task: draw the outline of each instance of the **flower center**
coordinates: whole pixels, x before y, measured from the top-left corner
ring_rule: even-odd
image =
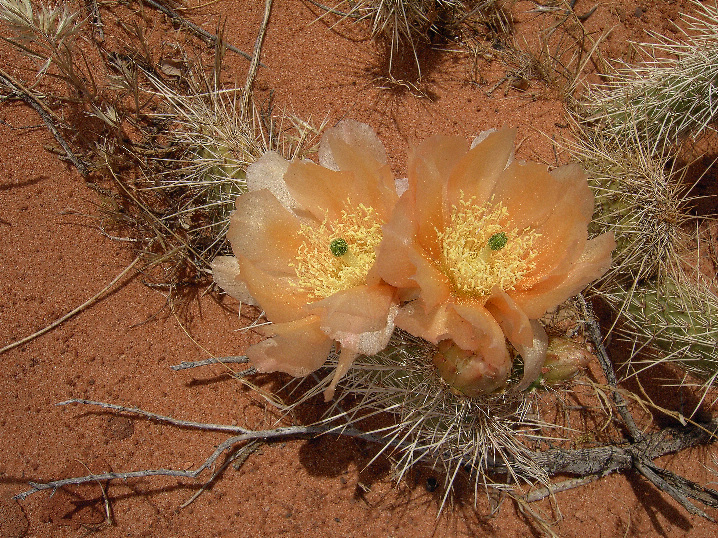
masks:
[[[382,238],[382,224],[373,208],[360,204],[356,207],[348,199],[345,206],[353,210],[342,210],[340,218],[333,222],[324,221],[320,226],[301,224],[299,233],[304,239],[296,255],[296,261],[293,265],[298,279],[297,287],[315,299],[322,299],[340,291],[364,284],[368,273],[375,261],[376,255],[375,250]]]
[[[529,228],[519,230],[510,227],[507,210],[501,203],[495,204],[488,202],[481,206],[477,206],[474,198],[464,201],[463,192],[459,205],[452,208],[449,225],[442,232],[437,230],[442,252],[441,269],[451,279],[456,295],[474,298],[488,297],[497,286],[504,291],[513,289],[516,283],[535,266],[534,260],[536,253],[531,248],[539,234]]]

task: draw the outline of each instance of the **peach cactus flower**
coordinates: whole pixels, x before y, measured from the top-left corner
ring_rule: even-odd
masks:
[[[395,320],[397,326],[439,346],[433,361],[445,381],[468,397],[490,392],[504,386],[513,368],[505,339],[517,349],[524,361],[524,376],[517,388],[522,391],[539,375],[546,356],[547,336],[538,318],[608,271],[615,242],[611,233],[588,240],[587,227],[593,212],[594,198],[580,165],[565,165],[550,172],[543,165],[513,161],[514,130],[506,129],[477,138],[471,149],[462,137],[434,136],[418,146],[410,158],[408,168],[409,187],[398,202],[391,220],[385,227],[376,267],[383,280],[399,289],[404,304]]]
[[[213,278],[227,293],[245,302],[259,305],[272,323],[257,329],[269,338],[248,348],[247,357],[260,372],[285,372],[297,377],[306,375],[322,366],[333,347],[341,349],[337,371],[324,397],[331,399],[336,385],[358,354],[375,354],[386,346],[394,328],[393,320],[398,310],[394,288],[381,281],[373,267],[384,224],[389,218],[398,197],[383,146],[369,126],[353,121],[344,121],[325,132],[320,144],[319,165],[309,161],[288,161],[270,151],[247,169],[248,193],[238,196],[227,236],[236,257],[217,257],[213,263]]]

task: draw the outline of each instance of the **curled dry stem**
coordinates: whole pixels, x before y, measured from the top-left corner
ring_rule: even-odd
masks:
[[[214,45],[221,39],[216,35],[209,32],[181,16],[174,10],[154,0],[141,0],[145,3],[169,17],[174,22],[187,28],[197,36]],[[243,57],[248,60],[252,61],[252,56],[247,53],[228,43],[223,43],[225,48]],[[266,66],[260,63],[262,67]]]

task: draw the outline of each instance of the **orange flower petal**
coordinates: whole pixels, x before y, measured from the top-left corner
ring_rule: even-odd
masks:
[[[443,273],[430,261],[426,257],[424,253],[416,250],[408,250],[407,255],[415,268],[415,274],[411,277],[421,290],[423,300],[427,309],[431,309],[439,304],[448,300],[451,294],[451,285],[447,276]]]
[[[521,344],[516,347],[523,360],[524,368],[522,379],[516,387],[516,391],[522,391],[529,387],[540,375],[547,356],[548,341],[548,337],[543,327],[539,321],[535,320],[531,320],[532,331],[534,336],[533,340],[529,346]]]
[[[354,176],[349,172],[333,171],[308,161],[295,161],[290,164],[284,177],[286,183],[292,195],[302,209],[310,213],[317,221],[322,222],[326,219],[331,221],[337,219],[346,205],[346,201],[349,196],[347,188],[354,183]]]
[[[295,275],[295,270],[289,265],[295,262],[296,254],[301,244],[299,220],[283,206],[269,190],[263,189],[255,192],[251,192],[238,196],[236,202],[236,210],[231,215],[230,226],[227,236],[237,257],[244,257],[261,269],[280,276]]]
[[[446,187],[446,181],[455,165],[467,151],[468,145],[463,138],[437,135],[421,143],[411,154],[408,165],[409,191],[405,194],[412,196],[414,200],[414,217],[417,224],[416,233],[416,238],[419,243],[433,257],[439,256],[440,250],[438,244],[436,230],[443,227],[444,200]]]
[[[401,307],[396,319],[396,326],[436,344],[444,340],[452,340],[462,349],[480,354],[492,363],[492,368],[503,371],[507,368],[506,363],[510,363],[504,335],[499,325],[486,308],[477,303],[444,303],[431,310],[424,309],[422,298]]]
[[[246,175],[247,188],[251,192],[266,189],[270,191],[285,208],[292,210],[297,204],[290,194],[284,180],[284,175],[290,163],[277,153],[273,151],[269,151],[264,154],[247,168]]]
[[[250,347],[247,351],[247,356],[259,372],[284,372],[296,377],[302,377],[321,367],[327,359],[334,342],[319,329],[319,316],[309,316],[285,323],[275,323],[265,327],[260,332],[272,337]]]
[[[549,223],[556,223],[555,233],[543,235],[536,240],[532,248],[538,253],[534,259],[535,267],[530,271],[516,284],[515,289],[519,291],[528,290],[551,278],[566,274],[571,268],[585,248],[587,241],[587,232],[585,227],[567,226],[566,222],[570,221],[570,215],[556,215],[556,219],[550,219]]]
[[[553,169],[550,173],[559,183],[566,194],[557,201],[557,207],[565,208],[577,206],[581,213],[583,220],[588,224],[592,218],[595,201],[593,193],[589,187],[585,172],[581,165],[573,163]]]
[[[529,289],[550,276],[567,273],[584,250],[588,238],[587,229],[593,212],[594,198],[589,188],[582,167],[573,164],[560,167],[548,174],[541,174],[543,178],[549,182],[553,182],[557,189],[550,189],[554,194],[558,191],[558,198],[554,200],[545,200],[551,210],[547,217],[544,211],[527,211],[518,219],[510,212],[517,227],[531,226],[539,235],[531,247],[537,255],[534,259],[535,267],[515,286],[520,290]]]
[[[227,294],[245,304],[256,305],[256,301],[249,292],[245,282],[240,277],[240,271],[238,261],[234,256],[216,256],[211,263],[212,273],[214,282],[220,286]]]
[[[517,285],[517,289],[529,289],[550,276],[567,273],[584,250],[588,239],[587,227],[591,216],[593,204],[593,195],[589,193],[588,199],[579,189],[571,189],[560,202],[560,206],[539,226],[534,230],[540,235],[533,243],[532,248],[537,254],[534,259],[535,267]]]
[[[416,228],[416,222],[414,218],[414,200],[408,196],[402,196],[397,203],[391,220],[384,225],[382,231],[382,241],[377,249],[377,258],[373,269],[380,277],[393,286],[405,288],[416,287],[416,282],[412,279],[416,271],[415,265],[410,260],[409,252],[417,250],[417,245],[411,240],[414,236]]]
[[[392,218],[383,228],[383,240],[377,250],[377,258],[373,271],[389,284],[406,289],[421,288],[423,294],[426,307],[430,309],[440,302],[447,300],[450,295],[450,281],[427,257],[423,249],[415,242],[409,239],[414,237],[415,223],[414,212],[415,202],[410,196],[402,196],[396,206]]]
[[[514,161],[500,176],[491,194],[494,203],[502,203],[507,210],[512,226],[520,230],[528,227],[535,228],[545,221],[551,214],[557,210],[557,202],[564,191],[561,184],[548,171],[545,166],[535,163],[521,163]]]
[[[448,209],[458,204],[463,194],[465,201],[475,197],[479,206],[488,200],[508,162],[514,150],[513,144],[516,134],[516,129],[503,129],[491,133],[482,141],[464,155],[460,159],[449,175],[443,178],[447,185],[446,198]]]
[[[612,262],[611,253],[616,246],[613,233],[609,232],[588,241],[582,255],[572,266],[568,273],[549,277],[530,289],[523,291],[513,291],[509,293],[516,303],[526,314],[529,318],[534,319],[541,317],[548,311],[572,296],[577,294],[591,282],[601,277],[609,268]]]
[[[498,371],[505,372],[507,377],[510,372],[511,364],[506,344],[506,338],[499,324],[485,307],[477,303],[466,303],[452,305],[456,312],[473,327],[479,341],[478,347],[465,349],[480,350],[488,362]]]
[[[359,286],[340,292],[307,306],[307,311],[321,317],[321,329],[330,337],[340,342],[343,348],[348,348],[358,353],[369,355],[377,353],[386,347],[393,331],[395,310],[391,313],[395,295],[395,288],[383,284],[372,286]]]
[[[490,392],[504,385],[511,372],[512,362],[507,349],[505,336],[500,326],[489,312],[482,305],[471,303],[453,304],[456,313],[465,321],[469,323],[476,335],[477,345],[472,348],[465,348],[477,356],[468,367],[473,371],[463,371],[464,376],[472,377],[473,394],[467,393],[473,395]],[[457,345],[463,348],[458,340],[454,339]]]
[[[342,210],[353,210],[360,203],[373,208],[382,220],[387,220],[392,209],[398,198],[389,166],[382,166],[375,176],[365,175],[368,170],[342,171],[333,171],[310,162],[292,162],[288,169],[284,179],[292,195],[301,208],[309,212],[320,222],[326,218],[330,221],[340,218]],[[348,147],[347,152],[352,150]]]
[[[476,350],[480,345],[480,340],[470,322],[462,318],[454,309],[454,305],[450,303],[444,303],[431,310],[425,309],[422,299],[418,299],[401,307],[395,321],[396,326],[416,336],[423,338],[431,343],[436,344],[443,340],[454,340],[459,347],[468,350]]]
[[[239,256],[238,261],[240,272],[250,294],[266,313],[267,318],[274,322],[282,323],[306,316],[305,306],[310,300],[308,294],[299,290],[294,284],[296,276],[277,276],[271,272],[265,271],[245,257]]]
[[[502,290],[497,289],[494,294],[490,297],[484,306],[499,324],[506,337],[517,348],[520,346],[527,347],[531,346],[534,338],[533,331],[529,320],[525,313],[521,310],[510,296]]]
[[[379,164],[387,164],[386,152],[383,145],[374,131],[369,125],[353,120],[342,120],[335,126],[325,130],[321,140],[318,154],[321,165],[332,170],[351,170],[354,163],[353,159],[347,160],[345,154],[337,149],[335,142],[339,140],[353,147],[355,152],[360,155],[365,162],[374,161]]]
[[[341,350],[338,361],[337,366],[330,384],[324,392],[324,399],[326,403],[332,400],[334,396],[336,387],[341,378],[348,372],[353,362],[359,354],[356,352],[346,348]]]
[[[342,170],[350,171],[354,177],[353,189],[356,194],[349,191],[349,196],[356,203],[364,203],[374,208],[384,220],[388,220],[391,212],[398,198],[393,174],[385,159],[382,163],[372,160],[368,153],[360,148],[349,144],[341,139],[330,139],[334,157]]]

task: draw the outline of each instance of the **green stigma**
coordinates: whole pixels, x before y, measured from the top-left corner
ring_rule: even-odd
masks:
[[[507,234],[503,232],[499,232],[494,234],[489,238],[488,243],[489,248],[493,251],[498,251],[505,247],[508,241]]]
[[[347,253],[349,248],[347,242],[342,238],[338,238],[331,241],[329,248],[333,255],[337,257],[341,257]]]

